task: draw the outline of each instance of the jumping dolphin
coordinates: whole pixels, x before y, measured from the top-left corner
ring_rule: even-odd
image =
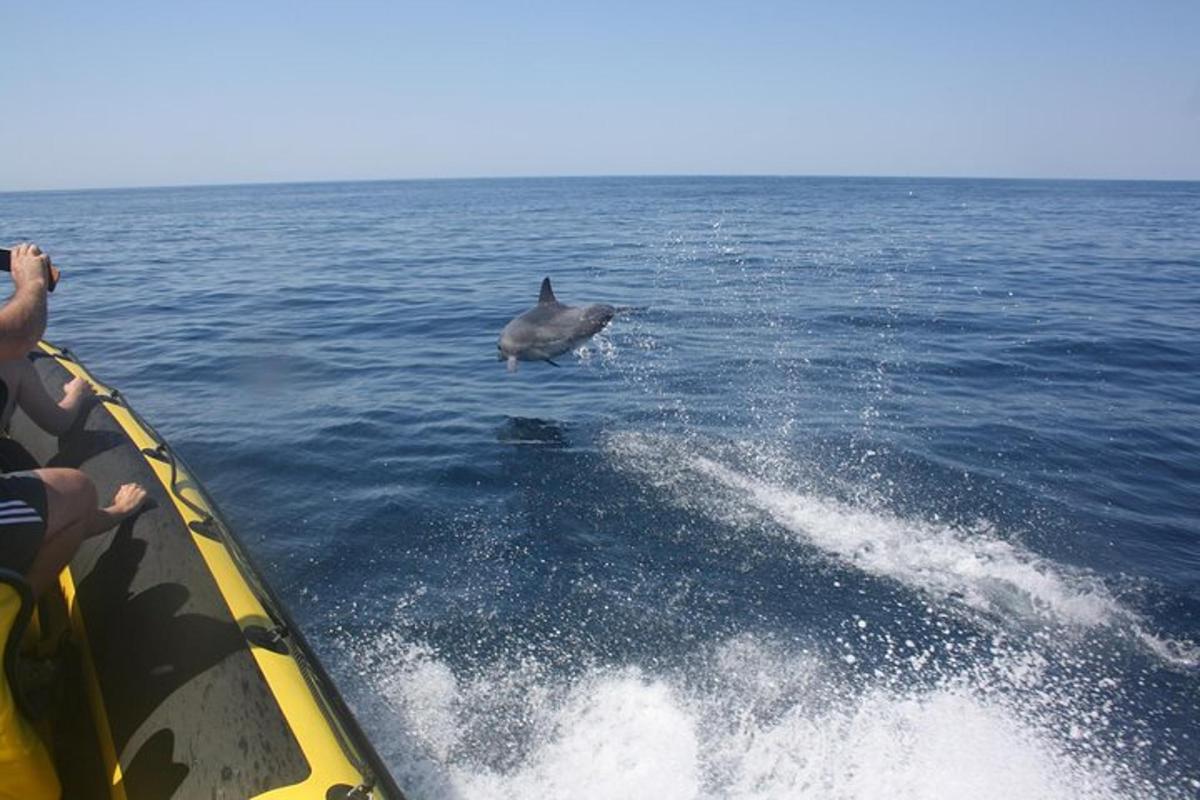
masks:
[[[548,276],[542,283],[537,305],[510,321],[501,332],[498,344],[498,360],[506,360],[509,372],[517,371],[519,361],[546,361],[555,366],[553,358],[575,348],[603,329],[618,310],[610,305],[598,304],[581,307],[573,307],[557,302]]]

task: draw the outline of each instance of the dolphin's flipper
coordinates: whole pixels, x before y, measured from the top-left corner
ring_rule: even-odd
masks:
[[[559,367],[561,365],[559,365],[552,360],[548,358],[543,360],[555,367]]]
[[[551,286],[550,277],[545,277],[541,285],[538,301],[539,305],[544,304],[556,303],[557,301]]]
[[[519,367],[519,363],[518,359],[514,356],[509,356],[507,359],[507,372],[513,373],[517,371]]]

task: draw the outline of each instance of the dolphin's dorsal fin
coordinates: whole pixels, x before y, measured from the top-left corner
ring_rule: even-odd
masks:
[[[550,278],[547,277],[542,281],[538,302],[540,304],[556,303],[557,301],[551,286]]]

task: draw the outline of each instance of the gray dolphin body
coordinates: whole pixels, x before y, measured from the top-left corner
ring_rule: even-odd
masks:
[[[501,332],[498,343],[498,359],[506,360],[508,371],[516,371],[519,361],[546,361],[556,366],[552,359],[579,346],[605,327],[617,311],[613,306],[603,304],[575,307],[557,302],[548,277],[543,280],[537,305],[510,321]]]

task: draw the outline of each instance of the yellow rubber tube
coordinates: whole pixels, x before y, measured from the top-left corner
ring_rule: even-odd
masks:
[[[61,789],[54,766],[43,742],[31,725],[19,713],[5,673],[0,669],[0,800],[59,800]],[[21,597],[10,585],[0,583],[0,651],[11,634],[21,607]]]

